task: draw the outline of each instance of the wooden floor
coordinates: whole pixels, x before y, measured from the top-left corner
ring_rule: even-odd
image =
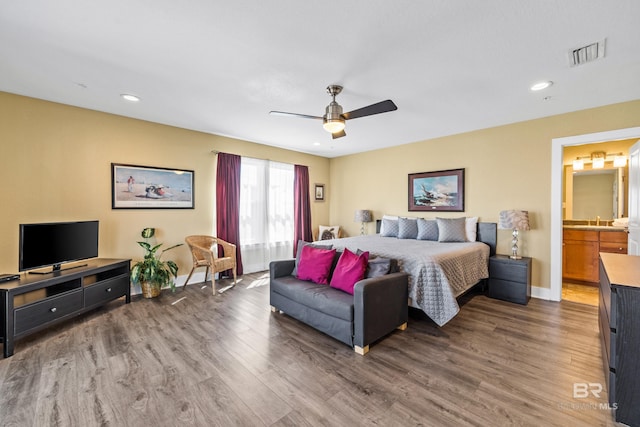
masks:
[[[0,361],[0,418],[2,426],[316,426],[376,425],[383,426],[492,426],[513,425],[536,426],[580,426],[613,425],[605,391],[599,398],[573,398],[574,383],[605,383],[601,362],[596,307],[568,302],[556,303],[532,299],[527,307],[492,299],[480,294],[466,296],[460,314],[442,328],[412,310],[407,331],[397,331],[372,346],[367,356],[358,356],[350,348],[282,314],[269,312],[267,274],[245,275],[236,287],[213,297],[210,286],[192,285],[173,294],[168,291],[154,301],[136,298],[127,306],[120,300],[81,317],[16,342],[14,356]]]

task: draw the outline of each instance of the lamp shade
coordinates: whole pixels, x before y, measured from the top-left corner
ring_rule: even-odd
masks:
[[[498,228],[503,229],[520,230],[518,231],[526,230],[530,230],[529,218],[528,211],[518,210],[506,210],[500,212],[500,216],[499,221]]]
[[[356,210],[355,213],[354,218],[354,222],[360,222],[365,223],[372,222],[372,214],[370,210]]]

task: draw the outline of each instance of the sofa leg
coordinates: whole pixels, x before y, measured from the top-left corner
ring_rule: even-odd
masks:
[[[407,322],[406,322],[401,325],[397,327],[397,329],[403,331],[407,329]]]
[[[356,345],[355,347],[354,345],[354,350],[357,354],[361,355],[365,355],[369,350],[369,345],[362,347]]]

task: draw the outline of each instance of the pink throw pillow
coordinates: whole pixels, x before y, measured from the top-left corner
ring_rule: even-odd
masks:
[[[330,286],[353,295],[353,290],[356,283],[364,278],[369,256],[369,252],[362,252],[359,256],[346,249],[344,251],[340,257],[332,276]]]
[[[306,280],[321,284],[328,284],[331,268],[336,250],[334,249],[322,249],[313,247],[309,245],[305,245],[302,250],[297,270],[297,278],[301,280]]]

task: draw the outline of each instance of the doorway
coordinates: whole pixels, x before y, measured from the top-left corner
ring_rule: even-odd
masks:
[[[548,298],[553,301],[561,301],[562,297],[562,224],[563,212],[562,199],[564,164],[563,157],[564,147],[577,145],[597,143],[625,139],[640,138],[640,127],[631,128],[552,139],[552,156],[551,171],[552,175],[551,202],[551,225],[550,248],[550,288]]]

